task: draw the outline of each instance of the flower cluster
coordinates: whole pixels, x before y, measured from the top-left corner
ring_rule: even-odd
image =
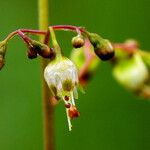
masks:
[[[85,28],[67,25],[58,25],[49,27],[47,31],[34,30],[26,29],[20,29],[13,32],[8,35],[4,41],[0,42],[0,70],[4,66],[4,62],[6,50],[7,44],[8,46],[8,41],[17,35],[23,40],[27,47],[27,57],[30,59],[34,59],[40,56],[51,61],[49,63],[46,67],[44,71],[44,77],[47,84],[53,97],[56,101],[63,100],[66,110],[67,117],[69,129],[70,130],[72,129],[71,120],[79,116],[80,114],[77,108],[76,109],[75,101],[78,97],[78,87],[82,92],[83,90],[81,86],[85,86],[89,79],[94,73],[100,61],[99,58],[102,60],[107,60],[111,59],[114,55],[114,50],[111,44],[108,40],[103,38],[97,34],[88,32]],[[56,39],[55,35],[54,30],[59,30],[72,31],[78,34],[72,38],[71,42],[73,47],[73,51],[71,55],[71,60],[63,55],[63,53]],[[30,38],[28,34],[44,35],[45,39],[43,43]],[[49,46],[49,41],[51,40],[52,45]]]
[[[129,40],[123,43],[112,43],[108,40],[103,38],[99,35],[95,33],[91,33],[82,27],[78,27],[69,25],[57,25],[55,26],[50,26],[47,31],[34,30],[26,29],[20,29],[13,32],[8,35],[5,40],[0,42],[0,70],[4,66],[6,49],[8,44],[8,41],[17,35],[23,40],[26,45],[27,49],[27,58],[32,59],[36,58],[39,56],[49,60],[49,63],[46,67],[44,71],[44,77],[46,82],[55,101],[63,101],[65,106],[68,123],[69,131],[71,131],[72,127],[71,120],[79,116],[80,114],[75,104],[75,100],[78,99],[78,88],[83,92],[82,86],[86,86],[89,80],[93,75],[100,62],[100,60],[105,61],[110,60],[113,67],[113,74],[116,80],[123,86],[133,92],[137,94],[146,98],[150,98],[150,53],[140,50],[138,42],[134,40]],[[70,59],[64,56],[63,52],[56,39],[56,36],[54,30],[60,30],[71,31],[76,32],[77,35],[73,37],[71,41],[73,48]],[[45,39],[43,43],[30,38],[27,34],[44,35]],[[49,45],[50,40],[51,40],[51,44]]]
[[[128,40],[121,44],[113,44],[116,54],[112,61],[113,67],[113,74],[116,80],[123,86],[129,90],[145,98],[150,98],[150,55],[149,53],[141,50],[140,49],[138,42],[134,40]]]
[[[59,100],[63,100],[64,104],[65,104],[67,117],[68,121],[69,129],[70,131],[72,127],[70,120],[75,118],[79,116],[80,114],[75,105],[75,101],[78,97],[77,87],[79,86],[79,80],[82,81],[79,79],[83,78],[83,74],[82,77],[78,72],[77,67],[80,62],[80,59],[76,61],[75,65],[71,60],[70,60],[64,56],[63,57],[61,49],[56,39],[56,37],[53,28],[49,28],[50,33],[51,35],[53,46],[54,49],[56,54],[55,58],[51,60],[47,67],[45,68],[44,75],[46,81],[49,87],[51,92],[56,99]],[[83,48],[86,47],[86,51],[90,49],[90,46],[95,45],[90,42],[90,39],[86,38],[89,36],[85,37],[80,33],[75,37],[73,37],[72,42],[73,48],[74,46],[74,51],[82,50],[82,52],[84,52]],[[106,43],[104,44],[100,43],[104,45],[101,49],[106,49],[108,47]],[[93,48],[93,52],[89,54],[90,58],[93,54],[95,50]],[[88,73],[89,71],[84,69],[83,73]],[[100,42],[102,41],[98,39],[95,43]],[[89,63],[88,68],[92,68]],[[90,45],[86,43],[90,43],[92,44]],[[92,36],[94,35],[90,35],[90,37]],[[96,60],[97,62],[97,59],[93,59]],[[91,59],[90,62],[92,62]]]

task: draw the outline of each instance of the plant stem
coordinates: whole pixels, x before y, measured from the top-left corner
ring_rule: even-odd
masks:
[[[28,46],[31,41],[32,43],[32,40],[22,32],[19,30],[18,29],[18,34],[24,41],[24,43],[25,41]]]
[[[20,33],[18,32],[28,33],[38,35],[47,35],[47,30],[43,30],[45,29],[43,28],[38,30],[26,29],[20,29],[10,33],[6,38],[5,40],[6,42],[12,38],[16,35]],[[85,28],[69,25],[55,25],[53,26],[49,26],[49,28],[51,27],[55,30],[62,30],[76,32],[79,34],[81,34],[81,32],[85,34],[88,32],[84,29]],[[48,25],[47,26],[48,28]]]
[[[53,27],[49,27],[49,29],[51,37],[52,43],[56,53],[56,58],[59,57],[60,58],[62,56],[61,51],[61,49],[58,43],[54,32]]]
[[[47,34],[46,33],[45,31],[41,31],[28,29],[20,29],[18,30],[17,30],[13,32],[12,32],[6,37],[5,41],[8,42],[8,40],[9,40],[14,37],[14,36],[18,34],[19,30],[20,31],[24,33],[28,33],[40,35],[38,34],[43,35]]]
[[[54,109],[51,103],[50,102],[51,95],[50,94],[50,90],[49,90],[47,85],[43,77],[43,73],[44,69],[48,62],[44,59],[42,57],[41,61],[42,71],[42,90],[43,108],[43,113],[44,117],[43,121],[44,129],[44,150],[54,150]],[[38,0],[39,4],[39,9],[38,7],[39,15],[39,30],[47,30],[48,26],[48,0]],[[40,41],[43,42],[44,38],[45,37],[40,37]]]

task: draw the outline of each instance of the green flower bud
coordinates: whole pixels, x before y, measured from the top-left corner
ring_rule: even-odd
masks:
[[[1,43],[0,41],[0,55],[4,57],[5,57],[6,50],[7,46],[6,47],[6,42],[2,41]]]
[[[0,71],[2,69],[4,65],[5,57],[7,47],[6,43],[7,44],[5,41],[1,41],[0,44]]]
[[[149,73],[147,68],[142,60],[140,55],[137,53],[136,52],[133,56],[127,59],[120,60],[115,66],[114,64],[113,73],[113,74],[117,81],[122,85],[130,90],[135,91],[141,88],[145,83],[148,79],[149,77]]]
[[[3,67],[4,65],[4,59],[0,54],[0,71]]]
[[[114,50],[110,42],[109,41],[109,40],[101,38],[98,34],[92,33],[91,33],[87,36],[89,36],[89,39],[94,48],[95,53],[96,53],[99,58],[105,61],[106,60],[107,60],[111,59],[114,55]]]
[[[72,38],[72,44],[74,48],[79,48],[83,47],[85,42],[83,36],[82,35],[78,35],[78,36]]]

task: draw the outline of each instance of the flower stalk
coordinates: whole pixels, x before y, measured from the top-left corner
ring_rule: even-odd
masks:
[[[43,58],[41,58],[41,69],[42,87],[42,92],[43,110],[43,118],[44,136],[44,141],[43,139],[44,145],[44,150],[54,150],[54,109],[50,102],[51,94],[45,81],[43,77],[43,73],[44,69],[46,66],[48,62],[48,61]],[[48,12],[48,7],[49,5],[48,0],[38,0],[38,4],[39,22],[39,30],[46,30],[48,25],[48,19],[49,17]],[[43,36],[42,36],[40,36],[40,42],[42,42],[43,44],[44,38]]]

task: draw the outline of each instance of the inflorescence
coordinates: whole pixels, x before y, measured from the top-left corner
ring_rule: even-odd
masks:
[[[81,88],[80,79],[83,84],[86,82],[86,75],[88,75],[88,67],[92,62],[91,60],[98,62],[92,59],[97,55],[101,60],[107,60],[111,59],[114,55],[114,50],[110,42],[97,34],[88,32],[85,28],[67,25],[58,25],[49,27],[47,31],[34,30],[26,29],[20,29],[9,34],[6,39],[0,42],[0,70],[4,66],[4,62],[6,50],[7,44],[8,46],[8,41],[16,35],[18,35],[23,40],[27,47],[27,55],[30,60],[38,57],[36,56],[40,56],[46,59],[49,59],[50,61],[44,71],[44,78],[47,83],[52,94],[56,100],[63,100],[65,105],[68,123],[70,131],[72,127],[70,120],[75,118],[79,116],[80,114],[75,105],[75,101],[78,97],[77,89]],[[71,31],[76,32],[76,36],[72,38],[72,45],[75,51],[81,50],[85,45],[87,49],[88,60],[89,62],[85,61],[85,65],[89,64],[82,69],[85,69],[78,73],[78,69],[75,63],[68,58],[64,56],[62,51],[56,39],[55,35],[54,30],[60,30]],[[45,39],[43,43],[32,39],[29,36],[29,34],[44,35]],[[52,45],[49,46],[49,41],[52,40]],[[91,45],[95,49],[91,51],[90,49]]]
[[[140,50],[137,42],[133,40],[128,41],[122,44],[112,43],[108,40],[103,38],[99,35],[95,33],[91,33],[84,28],[75,26],[67,25],[56,25],[54,26],[50,26],[47,31],[24,29],[20,29],[13,32],[8,35],[4,40],[0,42],[0,69],[2,69],[4,65],[7,46],[10,39],[17,35],[23,40],[27,48],[27,58],[32,59],[36,58],[39,56],[49,60],[49,63],[46,67],[44,71],[44,77],[51,92],[53,97],[56,101],[62,100],[64,103],[66,109],[69,131],[72,129],[71,120],[79,116],[80,114],[75,104],[75,99],[78,99],[78,88],[83,92],[82,86],[86,85],[89,79],[94,74],[95,70],[100,62],[100,60],[105,61],[110,60],[113,67],[113,74],[117,81],[122,85],[137,94],[149,98],[150,96],[150,89],[149,85],[150,81],[149,74],[150,62],[148,59],[150,58],[150,54],[146,52]],[[73,48],[70,59],[63,55],[63,51],[57,41],[54,30],[74,31],[76,35],[71,41]],[[30,38],[29,35],[45,36],[43,43],[36,40]],[[49,44],[50,40],[52,44]]]

